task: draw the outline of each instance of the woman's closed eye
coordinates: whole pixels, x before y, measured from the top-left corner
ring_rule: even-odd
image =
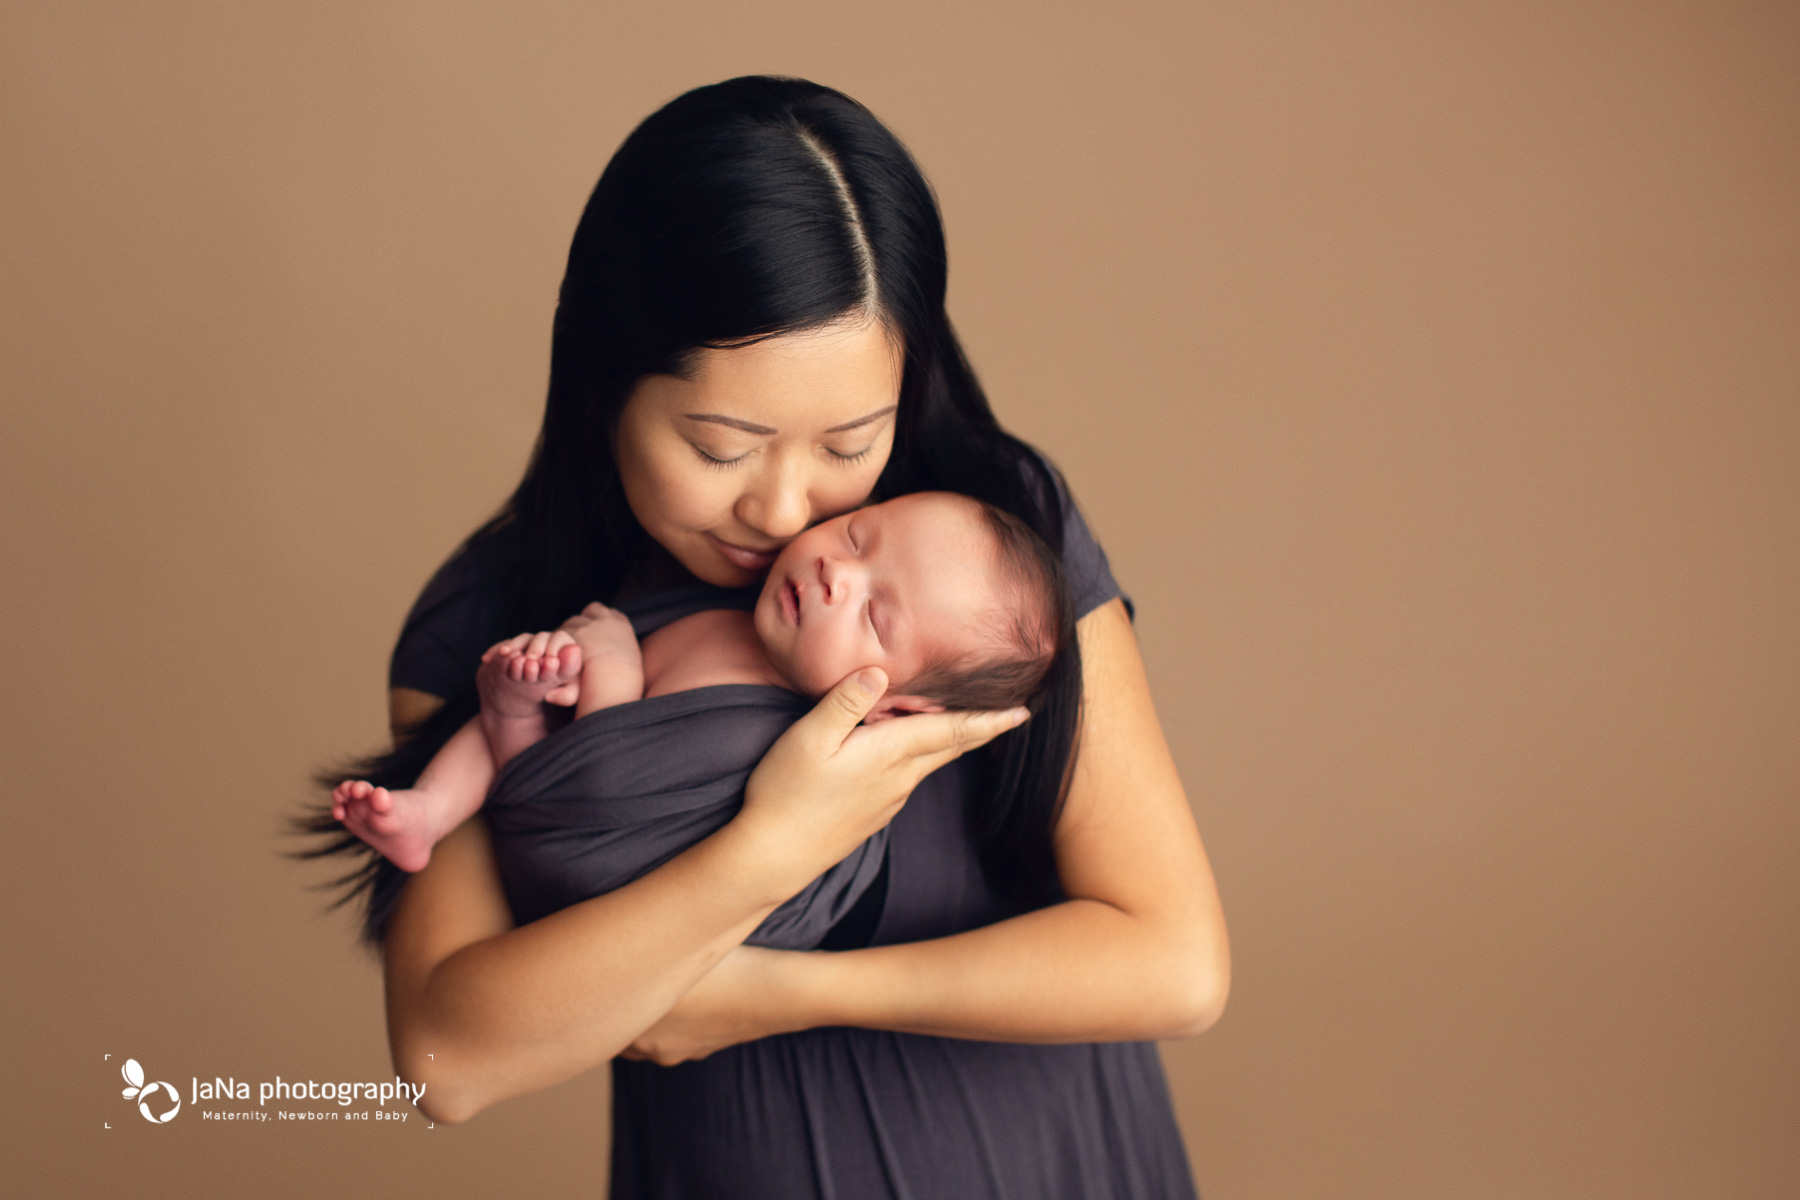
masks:
[[[850,452],[840,451],[831,447],[825,447],[827,453],[832,460],[840,464],[849,465],[859,463],[867,459],[874,449],[874,442],[858,451]]]
[[[688,442],[704,466],[715,469],[724,469],[741,463],[750,456],[750,451],[733,457],[722,457],[709,452],[696,443]]]

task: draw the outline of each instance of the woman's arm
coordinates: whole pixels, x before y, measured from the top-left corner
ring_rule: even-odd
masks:
[[[1079,627],[1085,684],[1085,728],[1066,806],[1056,829],[1057,862],[1068,901],[982,928],[936,940],[836,953],[799,953],[740,948],[635,1044],[632,1054],[672,1063],[753,1037],[817,1026],[849,1025],[946,1036],[1024,1042],[1144,1039],[1198,1034],[1218,1019],[1229,988],[1229,954],[1224,923],[1209,864],[1154,710],[1132,626],[1117,599],[1084,617]]]
[[[867,684],[849,678],[777,742],[754,773],[745,808],[721,830],[623,888],[514,929],[483,822],[473,819],[439,843],[428,866],[408,881],[388,929],[384,953],[390,1045],[400,1074],[427,1087],[420,1106],[436,1120],[461,1121],[497,1101],[569,1079],[617,1055],[781,903],[891,819],[920,777],[1017,722],[1001,714],[947,714],[933,724],[918,718],[860,730],[855,726],[887,685],[877,670]]]

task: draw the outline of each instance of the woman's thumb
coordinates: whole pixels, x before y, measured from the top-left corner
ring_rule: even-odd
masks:
[[[847,736],[850,730],[859,724],[886,691],[888,681],[884,671],[868,666],[847,677],[831,690],[815,711],[829,715],[830,725],[843,727],[840,737]]]

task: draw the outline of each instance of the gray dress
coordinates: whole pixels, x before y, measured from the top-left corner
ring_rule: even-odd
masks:
[[[1153,1042],[1031,1045],[942,1038],[854,1028],[822,1028],[740,1044],[675,1068],[615,1059],[611,1187],[613,1200],[1041,1200],[1173,1200],[1195,1195],[1161,1064]],[[980,863],[969,817],[978,797],[969,765],[958,761],[926,778],[891,824],[881,869],[822,942],[828,948],[891,944],[947,936],[1015,915],[1020,907],[990,883]],[[419,599],[394,657],[391,682],[443,696],[462,689],[483,649],[508,631],[494,628],[497,582],[475,554],[447,562]],[[1069,502],[1064,557],[1080,614],[1121,595],[1099,546]],[[739,607],[745,593],[720,593],[718,607]]]

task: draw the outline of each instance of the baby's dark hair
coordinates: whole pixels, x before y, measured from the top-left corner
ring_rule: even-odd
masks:
[[[1059,555],[1021,519],[990,504],[974,500],[991,540],[1000,577],[1000,601],[989,639],[999,650],[961,655],[931,664],[905,685],[905,691],[933,700],[949,709],[1000,710],[1021,706],[1033,707],[1057,655],[1073,638],[1074,620],[1070,590]]]

